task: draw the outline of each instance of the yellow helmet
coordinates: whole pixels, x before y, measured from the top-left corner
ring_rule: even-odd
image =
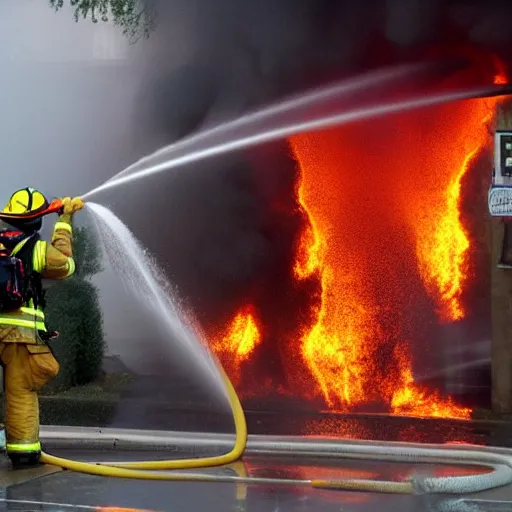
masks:
[[[23,217],[32,217],[37,216],[38,213],[43,212],[48,209],[49,205],[48,201],[42,193],[32,187],[28,187],[14,192],[2,212],[3,213]]]

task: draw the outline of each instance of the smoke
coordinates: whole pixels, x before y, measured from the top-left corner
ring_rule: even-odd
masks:
[[[320,82],[327,77],[347,74],[360,68],[392,63],[399,59],[419,57],[428,46],[440,45],[449,50],[465,44],[476,44],[482,49],[497,51],[503,59],[507,60],[512,31],[508,25],[512,7],[498,0],[465,2],[450,0],[373,0],[358,3],[345,0],[278,0],[245,1],[221,0],[217,2],[172,0],[158,3],[161,38],[164,45],[168,24],[187,9],[189,23],[188,30],[193,36],[195,49],[188,65],[210,69],[210,81],[217,90],[217,101],[224,106],[243,108],[303,87],[309,83]]]
[[[115,128],[119,125],[126,125],[128,120],[123,111],[134,93],[133,86],[116,73],[131,74],[127,66],[119,66],[116,58],[124,58],[127,50],[125,42],[112,28],[104,26],[95,31],[91,25],[75,25],[68,9],[59,17],[43,2],[35,0],[2,2],[0,21],[2,79],[0,100],[2,112],[1,122],[3,201],[14,187],[25,186],[30,183],[55,196],[67,193],[78,193],[117,168],[130,158],[126,151],[125,134]]]
[[[137,120],[134,104],[142,83],[144,54],[148,44],[131,47],[116,28],[103,24],[94,25],[89,21],[74,23],[71,8],[57,14],[42,0],[6,0],[0,5],[0,65],[2,69],[2,80],[0,84],[0,108],[3,116],[0,124],[2,185],[0,203],[5,204],[13,190],[31,185],[43,191],[49,198],[82,194],[132,162],[145,149],[134,139]],[[108,273],[98,277],[103,294],[108,334],[130,331],[130,324],[120,310],[131,302],[123,298],[121,284]],[[52,219],[45,222],[45,234],[49,234]]]

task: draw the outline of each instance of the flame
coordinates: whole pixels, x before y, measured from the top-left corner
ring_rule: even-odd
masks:
[[[299,177],[296,193],[300,205],[308,223],[302,234],[298,248],[294,270],[297,279],[306,279],[316,274],[320,278],[322,291],[319,304],[315,306],[316,323],[302,341],[302,354],[320,388],[327,405],[332,408],[340,405],[340,398],[342,403],[348,405],[364,399],[359,360],[364,354],[364,337],[359,334],[364,332],[365,312],[359,305],[357,297],[350,297],[340,305],[329,300],[328,290],[330,282],[335,274],[330,266],[324,263],[328,237],[323,234],[326,230],[309,211],[303,179]],[[309,144],[308,138],[296,137],[291,142],[292,150],[297,160],[302,156],[302,161],[314,172],[316,167],[325,163],[318,160]],[[325,319],[336,311],[341,306],[340,317],[344,320],[336,331],[331,330]],[[347,282],[355,277],[348,272],[342,276]]]
[[[494,76],[494,84],[497,85],[506,85],[508,82],[507,76],[502,72],[499,73]]]
[[[340,200],[339,190],[342,184],[333,182],[338,171],[339,154],[336,150],[337,142],[330,133],[323,136],[299,135],[290,140],[292,151],[302,170],[297,189],[298,200],[309,222],[299,244],[295,274],[298,279],[303,279],[315,274],[320,278],[322,291],[320,301],[315,307],[316,321],[310,330],[303,335],[302,344],[303,357],[319,386],[327,405],[332,408],[342,408],[364,402],[368,396],[365,384],[366,361],[371,359],[371,338],[373,321],[371,306],[358,283],[364,282],[364,269],[354,264],[358,255],[350,249],[353,245],[336,230],[332,221],[336,216]],[[343,190],[343,195],[348,195],[347,190]]]
[[[359,302],[355,295],[351,300],[350,296],[337,307],[341,320],[338,324],[338,330],[334,331],[326,320],[336,306],[329,299],[329,284],[334,274],[328,265],[321,272],[322,293],[321,302],[317,309],[318,313],[318,319],[315,325],[303,339],[302,348],[303,355],[321,389],[327,405],[332,408],[365,402],[366,393],[364,385],[365,369],[363,361],[368,354],[365,331],[372,321],[370,312]],[[345,282],[350,288],[350,276],[345,276]]]
[[[504,85],[508,84],[508,78],[507,74],[505,70],[505,67],[502,61],[496,57],[494,57],[493,60],[494,67],[497,69],[496,73],[494,77],[493,83],[496,85]]]
[[[329,285],[335,274],[330,266],[324,263],[325,253],[327,249],[327,237],[323,236],[319,223],[308,209],[303,181],[300,177],[296,191],[299,203],[309,223],[301,236],[294,269],[297,279],[305,279],[315,274],[320,277],[322,293],[319,304],[315,306],[316,323],[302,341],[302,354],[320,388],[328,406],[333,407],[340,405],[339,398],[346,405],[365,399],[359,360],[364,354],[364,339],[365,311],[359,304],[357,297],[349,297],[340,305],[331,301],[328,293]],[[301,154],[305,165],[310,165],[313,173],[316,165],[324,164],[315,159],[314,153],[308,151],[308,139],[303,137],[293,138],[292,147],[296,160]],[[335,312],[340,307],[339,315],[343,320],[335,332],[327,326],[326,318]],[[347,283],[356,277],[347,272],[342,276]],[[308,156],[313,157],[313,161],[308,160]]]
[[[240,369],[243,363],[249,360],[256,347],[261,341],[261,336],[260,329],[256,320],[256,314],[254,308],[250,305],[241,309],[236,315],[224,334],[215,338],[212,344],[212,348],[228,367],[227,371],[234,380],[238,382],[240,375]]]
[[[226,334],[219,339],[213,346],[214,350],[220,353],[226,352],[236,359],[238,364],[249,359],[250,355],[261,340],[259,329],[255,319],[254,310],[250,305],[238,312],[228,329]]]
[[[421,390],[414,382],[411,368],[412,366],[406,344],[401,345],[397,345],[395,349],[395,356],[399,362],[400,370],[400,381],[397,385],[396,391],[393,394],[391,402],[391,409],[393,414],[417,417],[452,418],[469,419],[471,415],[471,409],[458,406],[450,398],[446,399],[440,398],[438,393],[427,390]]]
[[[427,291],[437,303],[437,313],[442,322],[456,321],[466,317],[461,298],[468,277],[467,259],[470,242],[461,218],[461,184],[469,169],[484,148],[489,145],[489,122],[493,117],[498,99],[484,99],[456,104],[447,109],[420,121],[439,124],[440,133],[429,142],[427,151],[421,149],[414,155],[414,138],[421,134],[421,123],[409,127],[409,134],[405,125],[397,127],[405,134],[405,161],[420,160],[423,171],[411,180],[403,180],[400,194],[403,210],[416,244],[416,253],[420,272]],[[439,194],[440,188],[445,193]]]
[[[325,244],[319,235],[315,220],[307,209],[307,205],[302,196],[303,195],[302,180],[298,179],[299,184],[295,192],[299,199],[299,203],[309,223],[304,230],[301,237],[296,257],[294,268],[295,276],[299,279],[305,279],[320,271],[323,266],[322,258],[325,248]]]
[[[490,140],[487,124],[494,114],[495,100],[479,100],[434,108],[411,116],[403,114],[376,124],[371,130],[361,125],[295,136],[289,142],[301,170],[296,197],[309,224],[301,236],[294,270],[298,280],[316,275],[321,284],[321,299],[314,309],[316,320],[302,335],[302,354],[329,409],[345,411],[373,402],[386,402],[389,412],[419,416],[469,418],[471,411],[433,393],[419,388],[414,382],[411,362],[397,326],[408,320],[398,309],[409,309],[416,294],[407,297],[406,290],[413,275],[403,269],[408,262],[399,263],[400,254],[393,254],[394,247],[400,251],[407,240],[392,241],[405,222],[408,239],[413,248],[423,285],[436,302],[439,317],[443,322],[463,318],[465,312],[460,298],[467,278],[467,254],[470,242],[461,220],[461,188],[464,177],[480,151]],[[378,360],[382,353],[387,354],[387,369]],[[379,151],[390,146],[394,151]]]
[[[460,198],[461,182],[469,167],[470,163],[481,148],[477,147],[470,154],[465,157],[460,170],[447,188],[445,207],[433,232],[432,238],[418,240],[418,257],[427,287],[435,286],[440,295],[442,304],[438,312],[442,319],[448,321],[461,320],[465,315],[464,309],[459,300],[467,274],[465,267],[466,261],[465,257],[470,245],[468,237],[461,223],[459,205],[460,207]]]
[[[429,343],[430,326],[463,319],[466,315],[464,293],[469,277],[472,238],[465,224],[462,191],[469,169],[475,169],[491,140],[489,127],[501,97],[452,103],[336,128],[292,137],[289,144],[299,170],[295,193],[305,224],[298,241],[292,270],[299,289],[316,290],[311,294],[310,311],[300,321],[307,324],[296,340],[298,348],[293,357],[282,358],[287,383],[296,384],[292,393],[324,402],[331,411],[347,412],[378,405],[380,412],[419,417],[468,419],[472,410],[415,382],[411,349]],[[227,371],[239,384],[242,366],[253,356],[255,349],[262,341],[262,329],[258,319],[264,310],[256,304],[240,309],[228,328],[213,343],[213,348],[228,366]],[[297,364],[308,368],[304,381],[313,384],[304,392],[298,392],[297,371],[290,368]],[[277,339],[286,338],[288,327],[269,325],[264,316],[266,330],[279,333]],[[498,68],[494,83],[507,83],[506,74]],[[264,388],[268,391],[279,386],[269,377]],[[292,359],[298,351],[302,360]],[[287,395],[287,388],[278,391]]]

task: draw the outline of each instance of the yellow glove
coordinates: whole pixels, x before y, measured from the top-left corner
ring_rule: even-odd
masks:
[[[82,199],[78,198],[73,198],[67,197],[62,199],[63,207],[64,205],[63,212],[66,215],[71,215],[80,210],[84,207],[84,203]]]

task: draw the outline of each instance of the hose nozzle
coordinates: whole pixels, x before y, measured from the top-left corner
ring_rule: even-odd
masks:
[[[63,213],[64,208],[64,204],[62,200],[60,199],[54,199],[50,204],[47,210],[45,211],[49,214],[50,213],[58,213],[59,215]]]
[[[65,197],[67,198],[53,200],[50,205],[47,211],[49,213],[57,213],[60,215],[64,213],[74,213],[84,208],[84,201],[79,197],[75,198]]]

